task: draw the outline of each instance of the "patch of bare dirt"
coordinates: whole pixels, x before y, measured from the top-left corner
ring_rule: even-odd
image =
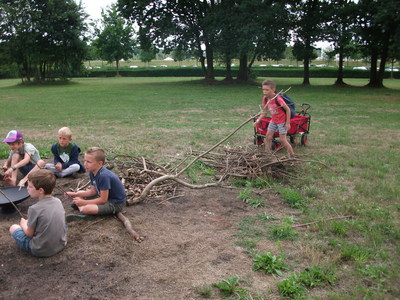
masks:
[[[125,215],[131,222],[135,230],[146,238],[140,245],[131,238],[120,221],[114,217],[97,217],[93,220],[79,220],[68,223],[68,245],[61,253],[49,258],[35,258],[17,248],[14,240],[10,237],[8,229],[11,224],[19,222],[20,217],[18,213],[0,216],[0,269],[1,299],[92,299],[202,299],[194,287],[216,283],[232,275],[248,278],[252,283],[252,289],[265,292],[268,288],[276,290],[267,299],[277,298],[276,285],[278,279],[252,270],[252,259],[243,249],[235,244],[240,219],[246,216],[261,213],[266,210],[271,214],[279,217],[282,212],[282,201],[276,198],[269,199],[267,209],[253,209],[237,198],[238,189],[209,188],[201,190],[184,189],[184,196],[165,201],[151,199],[134,206],[126,206]],[[74,213],[70,205],[70,199],[63,197],[63,191],[74,189],[82,179],[87,180],[87,174],[74,179],[67,178],[58,179],[54,195],[62,200],[67,214]],[[36,202],[29,198],[18,205],[22,213],[26,214],[29,206]],[[274,242],[262,241],[263,250],[275,249]],[[219,295],[215,292],[212,299],[219,299]]]

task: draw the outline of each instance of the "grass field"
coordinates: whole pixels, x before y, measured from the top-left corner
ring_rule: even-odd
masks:
[[[289,94],[298,105],[304,102],[311,104],[310,114],[312,115],[309,142],[306,147],[295,146],[295,152],[308,155],[310,159],[321,163],[305,163],[301,170],[296,170],[297,178],[283,187],[272,185],[281,192],[284,199],[296,195],[305,202],[298,207],[302,223],[322,221],[302,231],[293,239],[293,244],[302,247],[311,264],[332,270],[337,278],[333,286],[326,287],[322,296],[316,292],[315,297],[330,299],[395,299],[400,297],[400,242],[400,228],[399,223],[400,201],[400,80],[385,80],[385,89],[362,88],[367,80],[346,80],[350,87],[338,88],[332,87],[333,79],[311,79],[312,86],[304,87],[300,78],[275,78],[279,90],[291,87]],[[83,149],[92,146],[102,146],[105,150],[145,156],[154,160],[165,161],[176,155],[183,155],[190,149],[205,150],[226,136],[244,121],[257,112],[261,97],[260,85],[204,85],[199,78],[90,78],[74,80],[67,85],[37,86],[19,86],[19,80],[0,80],[1,132],[3,139],[9,130],[18,129],[24,134],[25,140],[35,145],[44,157],[50,157],[50,145],[56,141],[58,129],[64,125],[72,128],[74,141]],[[253,125],[247,124],[227,142],[233,146],[252,145]],[[290,271],[285,271],[282,294],[292,298],[304,295],[284,292],[295,288],[297,283]],[[1,143],[0,157],[5,158],[8,152],[8,145]],[[351,216],[353,218],[323,221],[338,216]],[[259,240],[248,238],[249,244]]]

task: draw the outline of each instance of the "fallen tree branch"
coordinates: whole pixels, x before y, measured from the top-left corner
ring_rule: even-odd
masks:
[[[344,216],[334,217],[322,220],[312,222],[308,223],[301,224],[295,225],[292,226],[292,228],[304,227],[318,223],[322,222],[335,220],[339,219],[343,219],[352,218],[353,216],[349,215],[351,216]]]
[[[123,212],[118,212],[116,215],[118,219],[122,222],[128,232],[131,236],[136,242],[141,243],[144,239],[144,237],[139,235],[136,231],[133,230],[131,223],[128,218],[125,217],[122,213]]]
[[[212,187],[216,187],[221,185],[220,182],[216,183],[209,183],[202,185],[197,185],[188,183],[182,180],[177,177],[179,175],[164,175],[162,176],[157,178],[153,180],[147,185],[139,196],[135,198],[129,199],[127,200],[127,204],[130,205],[136,204],[144,200],[154,185],[158,184],[160,182],[168,180],[172,180],[184,186],[188,187],[192,189],[200,189]]]

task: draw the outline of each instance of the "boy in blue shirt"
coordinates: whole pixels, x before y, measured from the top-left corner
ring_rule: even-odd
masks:
[[[72,134],[71,130],[67,127],[62,127],[58,132],[58,143],[52,145],[51,150],[54,156],[54,163],[46,163],[45,168],[50,170],[58,177],[65,177],[73,174],[78,172],[82,173],[86,172],[84,166],[80,163],[79,158],[79,154],[81,150],[76,144],[72,143]]]
[[[104,167],[105,159],[105,153],[103,149],[96,147],[92,147],[85,152],[84,159],[84,165],[89,174],[91,186],[89,190],[74,192],[67,192],[65,193],[73,199],[73,203],[71,206],[86,215],[112,215],[121,212],[126,202],[126,194],[124,186],[118,177],[111,171]]]

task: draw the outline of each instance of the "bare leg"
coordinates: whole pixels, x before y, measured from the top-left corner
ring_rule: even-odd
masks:
[[[279,135],[279,139],[281,143],[287,150],[288,154],[290,158],[293,158],[295,154],[294,153],[293,149],[289,142],[287,140],[287,135],[285,134],[281,135]]]
[[[275,132],[269,131],[268,130],[266,135],[265,142],[265,152],[270,153],[271,153],[271,148],[272,140],[274,133]]]

